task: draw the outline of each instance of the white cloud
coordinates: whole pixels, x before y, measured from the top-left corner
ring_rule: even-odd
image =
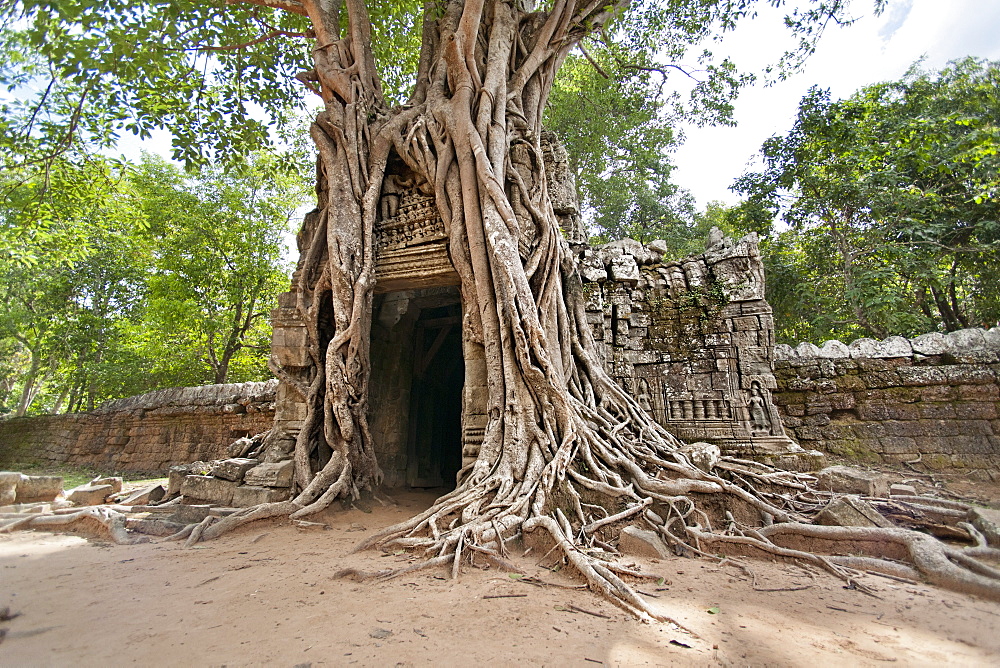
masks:
[[[1000,0],[891,0],[885,13],[880,17],[865,16],[847,28],[830,28],[802,72],[769,88],[756,87],[745,92],[736,105],[737,128],[686,128],[687,142],[674,156],[676,182],[692,191],[702,206],[713,199],[734,203],[738,197],[727,188],[743,172],[764,140],[773,135],[786,132],[791,127],[799,101],[812,84],[830,88],[834,97],[845,97],[867,84],[900,78],[915,61],[926,55],[925,68],[938,69],[950,60],[970,55],[1000,60]],[[716,52],[731,55],[739,65],[758,67],[773,60],[789,42],[777,17],[770,15],[748,24],[726,39]],[[865,9],[866,0],[855,0],[856,11]]]

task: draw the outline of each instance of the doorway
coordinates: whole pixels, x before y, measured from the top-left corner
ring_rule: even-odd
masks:
[[[412,488],[453,487],[462,462],[462,399],[464,379],[464,362],[462,352],[461,308],[459,303],[422,309],[414,325],[413,334],[412,376],[407,457],[406,484]]]

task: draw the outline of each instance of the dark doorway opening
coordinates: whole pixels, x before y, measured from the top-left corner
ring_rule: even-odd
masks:
[[[413,361],[406,480],[408,486],[418,488],[442,487],[453,488],[456,483],[456,475],[461,466],[462,448],[462,396],[464,380],[464,364],[462,352],[461,308],[459,304],[422,308],[413,330]]]

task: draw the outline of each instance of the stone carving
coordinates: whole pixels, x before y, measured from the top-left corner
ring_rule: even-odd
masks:
[[[771,435],[771,421],[768,413],[769,413],[759,382],[753,381],[748,404],[750,413],[752,433],[755,435]]]
[[[588,236],[580,214],[574,174],[570,166],[567,151],[554,132],[543,131],[540,138],[546,176],[546,184],[554,212],[557,216],[566,239],[573,244],[587,244]]]
[[[459,279],[448,256],[447,233],[437,210],[434,197],[411,185],[414,180],[389,175],[386,179],[388,193],[384,189],[381,204],[382,217],[375,226],[377,264],[376,269],[376,292],[380,293],[407,288],[458,285]]]
[[[444,241],[447,237],[443,223],[437,211],[434,197],[426,195],[414,189],[407,189],[388,195],[382,195],[382,212],[392,214],[379,221],[376,226],[377,252],[383,255],[386,251],[438,241]]]
[[[642,244],[628,239],[578,253],[588,298],[588,318],[612,376],[665,427],[683,440],[711,442],[730,454],[775,461],[794,466],[802,450],[786,436],[769,391],[776,386],[771,367],[773,324],[770,308],[764,299],[763,271],[755,234],[735,241],[713,233],[707,252],[675,262],[663,262],[663,243]],[[803,468],[814,463],[815,457],[802,462]]]

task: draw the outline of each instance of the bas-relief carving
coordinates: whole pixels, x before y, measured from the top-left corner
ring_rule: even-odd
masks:
[[[588,318],[613,376],[658,422],[682,439],[714,442],[730,452],[749,457],[800,451],[785,434],[769,391],[775,386],[770,357],[773,344],[773,324],[770,307],[764,300],[763,270],[754,235],[731,241],[716,231],[705,254],[666,264],[637,242],[613,244],[581,253],[591,279],[586,285]],[[616,267],[631,259],[637,270],[624,280],[616,280]]]

